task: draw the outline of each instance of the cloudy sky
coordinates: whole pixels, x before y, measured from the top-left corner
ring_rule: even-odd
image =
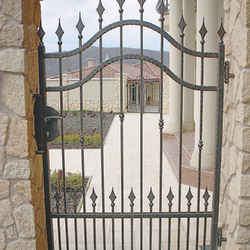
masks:
[[[58,24],[58,20],[60,17],[63,29],[65,33],[62,39],[63,41],[63,50],[70,50],[76,48],[78,44],[78,33],[75,27],[78,20],[79,12],[81,12],[83,22],[85,26],[83,33],[83,41],[84,43],[90,39],[99,29],[98,16],[96,9],[100,0],[47,0],[41,1],[42,11],[42,17],[43,27],[46,33],[44,40],[47,52],[57,51],[57,38],[55,34]],[[116,0],[102,0],[105,11],[103,15],[103,27],[119,20],[119,7]],[[124,27],[124,47],[139,48],[140,41],[139,38],[139,27],[133,27]],[[144,20],[159,25],[158,18],[159,20],[159,15],[154,8],[159,0],[146,0],[144,7]],[[124,12],[124,19],[140,19],[139,4],[137,0],[126,0],[123,6]],[[160,36],[147,29],[144,29],[144,49],[160,50]],[[103,36],[103,47],[119,47],[119,30],[116,29]],[[167,43],[165,49],[168,50],[168,46]],[[98,42],[94,45],[98,46]]]

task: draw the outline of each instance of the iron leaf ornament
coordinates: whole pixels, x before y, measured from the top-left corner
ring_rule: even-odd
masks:
[[[180,21],[178,25],[181,31],[182,35],[184,34],[184,30],[187,25],[184,19],[183,13],[182,12],[182,16]]]
[[[142,9],[144,5],[144,3],[147,1],[145,0],[138,0],[138,1],[140,5]]]
[[[79,12],[79,17],[78,22],[76,26],[76,27],[78,31],[80,36],[82,35],[82,32],[85,27],[82,21],[81,16],[81,12]]]
[[[156,6],[157,13],[158,12],[161,16],[162,17],[163,17],[165,12],[166,12],[167,8],[167,5],[166,7],[163,1],[164,0],[159,0]]]
[[[116,0],[119,5],[120,9],[122,9],[123,5],[125,1],[126,0]]]
[[[201,27],[199,31],[200,34],[202,39],[201,42],[203,43],[206,41],[204,39],[206,34],[207,34],[208,31],[207,30],[205,26],[204,18],[203,17],[203,22]]]
[[[204,194],[203,197],[206,203],[208,203],[208,201],[210,197],[209,192],[208,194],[207,186]]]
[[[99,4],[96,10],[98,12],[99,16],[100,20],[101,19],[103,14],[105,10],[105,9],[103,5],[101,0],[99,2]]]
[[[136,197],[133,191],[133,188],[131,188],[131,191],[129,196],[128,197],[131,203],[130,205],[133,206],[134,203],[133,203]]]
[[[56,33],[56,34],[58,38],[59,42],[61,42],[62,37],[64,33],[64,32],[61,25],[60,19],[59,17],[59,22],[58,27],[55,33]]]
[[[93,203],[94,205],[98,197],[95,192],[94,188],[93,187],[92,193],[90,197]]]
[[[217,33],[219,36],[220,40],[220,44],[223,44],[223,38],[226,33],[226,32],[223,26],[223,21],[221,18],[221,24],[219,29]]]
[[[170,186],[169,194],[168,192],[167,198],[169,202],[169,206],[173,205],[172,204],[172,200],[174,199],[174,195],[173,195],[171,187]]]
[[[113,205],[114,203],[114,202],[117,197],[114,192],[114,191],[113,187],[111,193],[109,197],[112,203]]]
[[[40,26],[38,30],[37,34],[40,40],[40,43],[38,44],[43,45],[43,38],[45,34],[45,31],[43,29],[41,19],[40,21]]]

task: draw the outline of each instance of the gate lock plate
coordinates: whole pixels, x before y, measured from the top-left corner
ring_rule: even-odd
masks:
[[[60,130],[58,122],[58,120],[60,120],[64,117],[59,116],[59,112],[55,109],[54,108],[49,106],[45,106],[44,113],[44,119],[45,123],[44,124],[45,138],[45,142],[50,142],[57,138],[59,135],[60,137]]]

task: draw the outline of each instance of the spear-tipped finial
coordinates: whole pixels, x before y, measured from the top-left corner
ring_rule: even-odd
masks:
[[[205,26],[204,18],[203,17],[203,22],[200,30],[199,31],[200,34],[202,39],[201,42],[203,42],[204,44],[205,40],[204,39],[207,32],[207,30]]]
[[[144,4],[146,1],[147,0],[138,0],[139,3],[141,8],[143,8]]]
[[[126,0],[116,0],[119,5],[120,9],[122,9],[123,5],[125,1]]]
[[[45,34],[44,30],[43,29],[41,19],[40,21],[40,26],[38,30],[37,34],[40,40],[40,43],[38,44],[43,45],[43,38]]]
[[[170,186],[169,194],[168,192],[167,198],[169,202],[169,206],[172,206],[172,202],[174,198],[174,195],[173,195],[171,187]]]
[[[188,205],[191,205],[191,201],[193,197],[193,195],[191,191],[191,189],[189,186],[189,190],[186,196],[186,197],[188,201]]]
[[[56,34],[58,38],[59,42],[61,42],[62,37],[64,33],[64,32],[61,26],[60,18],[59,17],[59,22],[58,27],[55,33],[56,33]]]
[[[76,27],[78,31],[80,36],[82,35],[82,32],[85,26],[84,25],[81,18],[81,12],[79,12],[79,17],[78,22],[76,26]]]
[[[156,10],[161,16],[162,18],[163,16],[168,9],[168,6],[165,5],[163,1],[164,0],[159,0],[156,6]]]
[[[223,44],[223,38],[226,33],[226,32],[223,26],[223,19],[221,19],[221,24],[219,29],[217,33],[219,36],[220,40],[220,44]]]
[[[100,20],[101,19],[102,19],[103,12],[105,11],[105,8],[104,8],[101,0],[99,2],[99,4],[96,10],[98,12]]]
[[[181,31],[181,35],[184,35],[184,30],[187,25],[184,19],[183,13],[182,12],[182,16],[180,21],[178,25]]]

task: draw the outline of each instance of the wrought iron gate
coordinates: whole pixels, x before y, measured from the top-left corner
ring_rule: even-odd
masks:
[[[38,148],[37,153],[43,153],[46,215],[48,246],[50,250],[55,248],[65,249],[62,243],[62,237],[66,240],[65,245],[66,249],[108,249],[107,240],[109,236],[112,249],[154,249],[163,249],[162,240],[166,240],[166,249],[205,249],[208,241],[212,250],[216,250],[221,239],[217,234],[221,235],[218,225],[219,188],[220,180],[222,132],[224,53],[223,37],[225,32],[222,25],[218,32],[220,39],[217,52],[204,52],[204,47],[206,30],[204,22],[200,31],[201,37],[201,51],[194,51],[183,47],[185,23],[183,17],[179,24],[182,40],[182,44],[177,43],[168,33],[163,30],[164,14],[167,8],[161,0],[157,4],[160,17],[161,28],[143,20],[143,7],[145,0],[138,0],[140,7],[140,20],[123,20],[123,6],[124,0],[117,0],[119,5],[120,21],[111,24],[104,28],[102,26],[104,8],[100,0],[97,9],[99,16],[99,31],[86,43],[82,45],[82,33],[84,26],[80,16],[76,27],[79,33],[79,47],[72,51],[62,52],[62,37],[64,33],[59,20],[59,25],[57,31],[59,53],[45,53],[45,47],[43,41],[44,32],[41,25],[38,31],[40,40],[39,49],[39,60],[40,94],[35,96],[35,129]],[[76,203],[73,213],[66,210],[67,197],[63,201],[63,211],[59,211],[59,200],[63,198],[57,192],[55,197],[50,198],[50,171],[48,142],[56,138],[59,134],[63,135],[63,96],[64,92],[79,88],[79,95],[81,119],[81,128],[83,128],[83,85],[100,72],[100,112],[101,116],[100,125],[103,129],[103,68],[114,62],[120,62],[120,112],[119,116],[120,128],[120,144],[119,167],[120,171],[119,190],[112,189],[111,193],[106,193],[105,172],[105,147],[102,128],[101,132],[100,169],[100,179],[99,188],[87,191],[84,184],[87,166],[85,161],[84,138],[83,130],[81,129],[80,139],[81,147],[79,151],[81,162],[81,172],[83,187],[83,206],[80,212],[76,210]],[[144,153],[144,133],[145,129],[143,109],[144,95],[141,90],[140,95],[140,113],[139,140],[138,185],[131,187],[130,193],[125,193],[124,188],[129,180],[126,176],[126,149],[124,145],[124,122],[126,121],[124,101],[123,74],[123,62],[127,59],[136,59],[141,61],[141,72],[140,87],[144,90],[143,71],[143,61],[150,62],[161,68],[159,94],[160,103],[159,122],[159,157],[157,161],[158,177],[158,188],[145,191],[144,184],[146,173],[145,167],[146,161]],[[203,95],[205,91],[212,91],[217,92],[216,155],[214,166],[214,181],[213,198],[209,208],[209,193],[206,189],[202,199],[201,178],[201,161],[203,144],[202,137],[202,115],[200,120],[199,162],[197,196],[196,208],[192,205],[194,192],[189,189],[187,195],[182,192],[182,133],[183,91],[185,87],[200,93],[201,100],[200,111],[203,112]],[[163,113],[163,72],[179,84],[181,89],[180,130],[179,165],[179,183],[176,192],[164,180],[165,166],[163,162],[163,130],[164,126]],[[164,50],[163,43],[164,39],[168,40],[171,44],[181,51],[181,78],[174,74],[163,62],[163,55],[159,61],[143,55],[143,28],[148,28],[158,33],[161,44],[161,56]],[[203,73],[201,73],[200,85],[186,82],[183,78],[183,58],[186,54],[201,58],[201,72],[204,71],[204,58],[216,58],[218,63],[218,86],[203,86]],[[120,28],[120,55],[104,61],[102,55],[102,35],[116,28]],[[140,54],[123,54],[123,26],[136,25],[140,27]],[[82,52],[87,49],[99,39],[100,63],[87,77],[82,78]],[[79,54],[79,81],[63,87],[62,76],[62,59]],[[59,77],[60,86],[46,86],[45,60],[58,57],[59,63]],[[58,92],[60,96],[60,113],[46,105],[46,95],[52,92]],[[61,159],[62,163],[62,176],[65,184],[66,167],[64,141],[62,135]],[[56,199],[57,211],[51,212],[51,199]],[[111,234],[108,236],[107,222],[110,222]],[[190,245],[192,232],[194,235],[194,246]],[[197,230],[190,232],[193,221]],[[185,235],[181,234],[182,226],[185,225]],[[66,184],[63,189],[64,198],[66,196]],[[157,228],[157,236],[153,235],[153,229]],[[57,130],[57,124],[60,119],[60,131]],[[182,199],[186,199],[187,205],[183,206]],[[74,232],[72,242],[68,237]],[[129,232],[128,239],[125,239],[126,232]],[[148,199],[148,207],[143,204]],[[121,244],[116,246],[119,237]],[[137,239],[140,246],[134,245]],[[147,226],[147,235],[144,231]],[[111,202],[110,207],[107,201]],[[144,193],[148,191],[148,196]],[[158,201],[158,206],[154,200]],[[75,197],[73,192],[73,201]],[[125,244],[129,243],[129,247]]]

